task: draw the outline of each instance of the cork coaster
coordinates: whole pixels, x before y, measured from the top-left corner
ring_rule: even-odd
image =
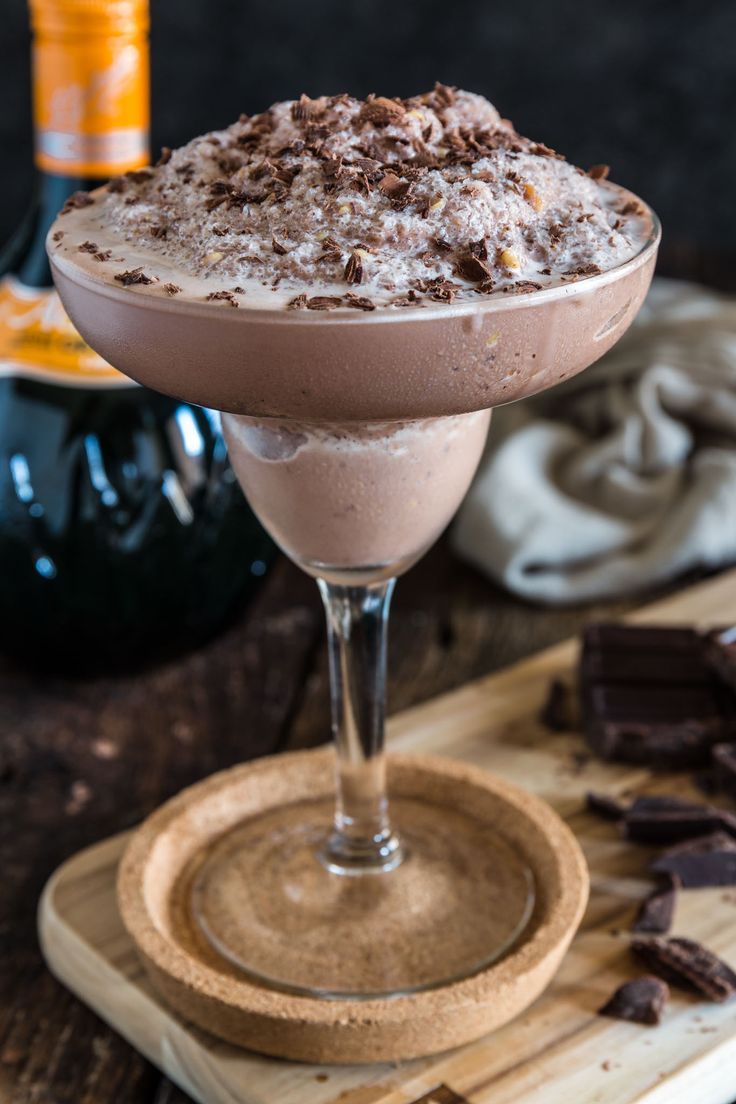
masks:
[[[266,758],[219,773],[186,790],[156,811],[135,833],[126,849],[118,879],[118,899],[122,918],[156,990],[185,1019],[226,1041],[274,1056],[311,1062],[356,1063],[406,1059],[436,1053],[471,1041],[508,1022],[531,1003],[550,982],[578,926],[587,900],[588,875],[582,854],[570,830],[543,801],[478,768],[452,760],[422,755],[390,755],[388,777],[391,796],[425,801],[473,816],[487,828],[489,824],[527,860],[536,881],[536,902],[531,921],[509,953],[479,973],[444,987],[387,999],[322,1000],[290,994],[262,986],[240,974],[210,948],[192,922],[189,905],[192,881],[207,847],[245,819],[294,802],[328,799],[334,786],[331,748]]]

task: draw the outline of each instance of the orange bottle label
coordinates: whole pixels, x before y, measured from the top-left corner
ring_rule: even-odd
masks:
[[[57,174],[106,177],[148,164],[149,69],[147,38],[137,32],[104,36],[46,36],[41,32],[36,34],[34,45],[34,109],[36,132],[36,163],[41,170]]]
[[[0,377],[9,375],[77,386],[135,386],[130,380],[108,364],[86,344],[74,328],[54,290],[30,288],[8,275],[0,281]]]

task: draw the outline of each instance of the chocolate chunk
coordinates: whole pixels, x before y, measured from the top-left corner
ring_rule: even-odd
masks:
[[[633,952],[648,968],[669,983],[685,989],[696,991],[710,1001],[725,1002],[736,994],[736,973],[724,962],[700,944],[690,939],[654,937],[646,940],[638,939],[632,941],[631,947]]]
[[[160,154],[158,161],[156,163],[156,167],[160,167],[166,164],[170,161],[172,154],[172,150],[166,146],[162,146]]]
[[[736,690],[736,628],[729,628],[725,630],[714,630],[704,636],[704,649],[706,660],[718,675],[731,690]]]
[[[226,302],[231,306],[237,308],[239,307],[239,303],[233,292],[225,289],[211,292],[205,297],[207,301],[221,301]]]
[[[599,1015],[621,1020],[648,1025],[659,1025],[661,1018],[661,1014],[670,994],[668,985],[658,977],[645,976],[630,980],[621,985],[598,1011]]]
[[[663,874],[668,874],[678,878],[684,888],[700,888],[716,886],[736,886],[736,840],[725,832],[717,831],[709,835],[692,840],[669,849],[651,863],[652,872]]]
[[[620,821],[625,815],[627,810],[625,806],[615,798],[607,795],[589,791],[586,795],[586,807],[589,812],[604,819],[611,821]]]
[[[559,732],[570,731],[574,726],[574,720],[570,688],[558,678],[551,683],[546,701],[539,715],[539,721],[552,731]]]
[[[625,834],[627,838],[636,842],[650,844],[671,844],[707,835],[720,830],[736,835],[736,817],[730,812],[667,795],[651,795],[636,799],[625,815]]]
[[[610,170],[610,166],[603,164],[597,164],[592,166],[588,170],[588,176],[595,180],[603,180],[608,177]]]
[[[713,674],[705,658],[702,637],[690,629],[597,624],[588,627],[584,635],[581,662],[581,690],[585,734],[591,748],[602,757],[646,764],[663,769],[698,765],[707,760],[712,745],[736,733],[736,700]]]
[[[712,750],[712,762],[713,782],[715,787],[736,800],[736,744],[715,744]]]
[[[453,86],[448,86],[440,82],[436,82],[434,88],[434,95],[440,106],[452,106],[456,101],[457,88]]]
[[[633,932],[659,934],[668,932],[671,926],[676,902],[676,892],[681,883],[678,877],[670,876],[664,884],[642,901],[632,927]]]

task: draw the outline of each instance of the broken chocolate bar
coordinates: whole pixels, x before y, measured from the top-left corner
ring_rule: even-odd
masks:
[[[731,812],[668,795],[645,795],[635,800],[625,814],[624,829],[626,837],[635,842],[658,845],[673,844],[721,831],[729,833],[736,837],[736,816]]]
[[[670,875],[678,878],[685,889],[736,885],[736,839],[721,830],[711,834],[689,841],[667,850],[650,865],[653,873]]]
[[[716,629],[704,635],[704,653],[706,660],[721,678],[731,689],[736,690],[736,628],[732,627],[724,630]]]
[[[551,683],[547,699],[539,715],[540,722],[552,731],[560,732],[569,731],[574,727],[573,705],[570,688],[560,680],[556,679]]]
[[[660,1023],[662,1010],[669,997],[669,989],[666,983],[658,977],[644,976],[626,982],[619,987],[605,1004],[598,1010],[598,1014],[616,1019],[649,1025],[656,1025]]]
[[[676,900],[676,891],[680,884],[680,880],[675,876],[668,876],[666,883],[649,895],[641,904],[632,928],[634,932],[659,934],[666,933],[671,928]]]
[[[585,630],[581,663],[581,692],[585,735],[593,751],[604,758],[647,764],[655,768],[667,769],[698,765],[707,761],[711,746],[736,734],[736,697],[714,673],[705,658],[703,638],[692,629],[595,624]]]
[[[604,819],[612,821],[619,821],[623,819],[628,809],[614,797],[604,794],[596,792],[588,792],[586,795],[586,807],[589,812]]]
[[[715,744],[712,750],[712,772],[714,788],[729,795],[732,799],[736,799],[736,744]]]
[[[631,945],[632,952],[650,969],[664,980],[679,987],[696,991],[709,1000],[722,1003],[736,995],[736,973],[721,959],[701,945],[691,939],[653,937],[649,939],[635,939]]]

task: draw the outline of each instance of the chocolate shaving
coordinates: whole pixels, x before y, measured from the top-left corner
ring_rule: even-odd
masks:
[[[273,252],[277,255],[281,256],[285,255],[289,252],[284,245],[277,241],[275,237],[272,236],[272,246]]]
[[[135,184],[139,184],[144,183],[152,179],[154,174],[151,169],[144,168],[139,170],[131,170],[125,174],[126,179]]]
[[[661,1020],[661,1014],[670,994],[667,984],[657,977],[645,976],[624,982],[598,1011],[599,1015],[620,1020],[647,1025],[658,1025]]]
[[[94,204],[95,200],[89,193],[82,191],[76,191],[69,196],[61,209],[60,214],[66,214],[75,209],[85,208]]]
[[[300,96],[298,101],[293,102],[291,106],[291,116],[294,121],[304,121],[311,120],[318,117],[324,113],[324,109],[320,107],[319,103],[313,100],[304,93]]]
[[[127,186],[127,182],[124,176],[119,175],[111,178],[108,182],[106,186],[108,192],[113,194],[117,193],[121,193],[125,191]]]
[[[87,240],[78,246],[78,251],[93,254],[97,253],[99,251],[99,247],[97,243],[92,241]]]
[[[302,293],[297,296],[288,302],[287,309],[305,309],[307,305],[307,295]]]
[[[222,290],[211,292],[205,297],[207,301],[221,301],[226,302],[233,307],[239,307],[239,303],[233,292],[225,289]]]
[[[351,307],[368,312],[375,310],[375,304],[370,298],[363,296],[359,296],[349,292],[343,296],[343,300],[346,306]]]
[[[340,306],[342,302],[341,297],[323,296],[307,298],[306,305],[307,310],[324,311],[334,309]]]
[[[167,282],[162,285],[164,290],[169,296],[173,296],[180,293],[183,290],[180,286],[172,282]]]
[[[150,235],[155,239],[165,240],[167,238],[169,227],[163,224],[155,225],[150,228]]]
[[[356,251],[350,254],[344,269],[344,277],[347,283],[352,284],[360,284],[363,277],[363,266],[361,257]]]
[[[112,255],[112,250],[108,249],[109,250],[99,251],[93,254],[95,260],[99,262],[104,262],[110,259]]]
[[[440,82],[436,82],[434,88],[434,96],[441,106],[452,106],[456,101],[456,95],[457,89],[452,86],[448,86]]]
[[[578,266],[563,273],[564,276],[574,277],[585,276],[591,276],[599,274],[602,270],[598,265],[592,262],[589,262]]]
[[[142,266],[134,269],[125,271],[114,276],[115,280],[125,286],[140,285],[148,285],[154,282],[152,277],[148,276],[144,271]]]
[[[603,164],[597,164],[592,166],[588,170],[587,175],[594,180],[604,180],[608,177],[610,170],[610,166]]]
[[[52,238],[53,242],[57,242],[61,241],[64,236],[64,231],[58,230],[53,233]]]
[[[468,250],[457,258],[455,265],[455,273],[467,280],[474,282],[492,281],[493,271],[486,259],[487,255],[485,241],[470,246]]]
[[[166,165],[170,161],[172,154],[172,150],[166,146],[162,146],[160,154],[158,161],[156,163],[156,167],[160,167]]]
[[[338,242],[333,238],[328,236],[321,242],[322,250],[321,255],[316,258],[316,263],[320,263],[326,261],[340,261],[342,258],[342,251]]]
[[[679,987],[697,992],[707,999],[719,1003],[727,1001],[736,994],[736,973],[723,961],[696,941],[684,938],[674,938],[666,939],[655,937],[647,940],[637,939],[631,943],[632,952],[650,969],[664,980]]]

